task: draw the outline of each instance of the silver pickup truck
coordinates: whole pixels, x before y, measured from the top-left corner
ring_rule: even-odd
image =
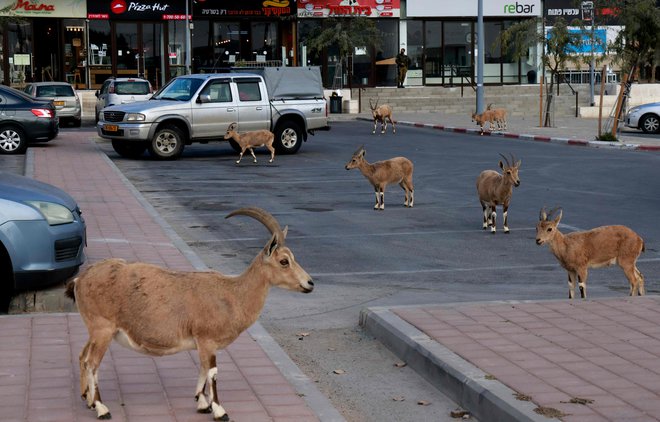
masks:
[[[294,154],[315,130],[328,130],[327,108],[318,68],[282,68],[258,69],[250,73],[195,74],[176,77],[154,94],[150,100],[107,107],[101,110],[97,127],[98,136],[111,140],[114,150],[122,156],[130,158],[140,157],[146,149],[156,159],[176,159],[181,155],[185,146],[195,142],[204,143],[223,139],[229,124],[237,122],[239,132],[262,129],[272,130],[275,135],[274,145],[279,154]],[[241,149],[231,140],[232,147]]]

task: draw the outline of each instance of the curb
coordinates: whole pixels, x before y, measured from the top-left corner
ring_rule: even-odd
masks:
[[[477,419],[487,421],[547,422],[548,418],[534,412],[535,404],[531,402],[516,400],[514,391],[495,379],[488,379],[486,373],[432,339],[412,325],[397,316],[385,307],[370,307],[362,310],[360,314],[360,326],[377,339],[431,384],[457,403],[472,413]]]
[[[407,121],[397,121],[396,124],[400,125],[440,130],[448,132],[471,134],[471,135],[500,137],[512,139],[553,143],[566,145],[623,150],[656,151],[660,151],[660,146],[652,145],[631,144],[618,142],[610,142],[569,138],[555,137],[527,134],[518,134],[506,132],[490,131],[481,133],[479,129],[472,129],[440,125],[436,124]],[[374,120],[356,116],[355,120],[360,120],[372,122]]]

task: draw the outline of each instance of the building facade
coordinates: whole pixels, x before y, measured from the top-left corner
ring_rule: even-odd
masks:
[[[396,67],[393,59],[403,46],[411,60],[407,85],[455,85],[472,81],[475,75],[477,0],[273,0],[168,0],[0,0],[0,14],[3,18],[3,29],[0,35],[0,83],[19,87],[30,81],[53,80],[69,81],[78,88],[97,89],[108,76],[141,76],[149,79],[154,87],[159,87],[175,76],[189,72],[218,72],[235,66],[298,65],[318,65],[323,69],[324,85],[345,87],[392,86],[396,85]],[[527,57],[516,59],[497,42],[501,31],[524,19],[544,17],[582,13],[566,0],[484,0],[485,57],[484,82],[488,84],[537,83],[540,66],[540,51],[535,47],[530,48]],[[363,16],[372,21],[382,35],[376,47],[355,46],[347,59],[341,63],[337,47],[332,46],[317,52],[308,50],[304,40],[329,19],[349,19],[355,16]]]

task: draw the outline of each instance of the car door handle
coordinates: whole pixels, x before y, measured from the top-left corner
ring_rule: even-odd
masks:
[[[259,106],[255,108],[257,109],[255,110],[263,110],[263,107]]]
[[[233,108],[227,108],[227,112],[233,112],[236,110]]]

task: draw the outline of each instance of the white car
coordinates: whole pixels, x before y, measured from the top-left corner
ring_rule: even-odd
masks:
[[[79,98],[72,85],[65,82],[35,82],[27,84],[24,90],[27,94],[39,99],[45,99],[52,100],[55,107],[57,115],[60,119],[60,124],[65,121],[70,121],[74,127],[81,127],[81,115],[82,111],[80,98]]]
[[[660,102],[656,102],[633,107],[629,110],[625,119],[625,125],[628,127],[637,128],[641,129],[644,133],[660,133]]]
[[[123,78],[110,78],[105,81],[100,90],[95,93],[97,99],[95,109],[96,120],[98,123],[98,114],[105,107],[130,103],[148,100],[152,97],[152,86],[147,79],[129,77],[131,78],[121,77]]]

